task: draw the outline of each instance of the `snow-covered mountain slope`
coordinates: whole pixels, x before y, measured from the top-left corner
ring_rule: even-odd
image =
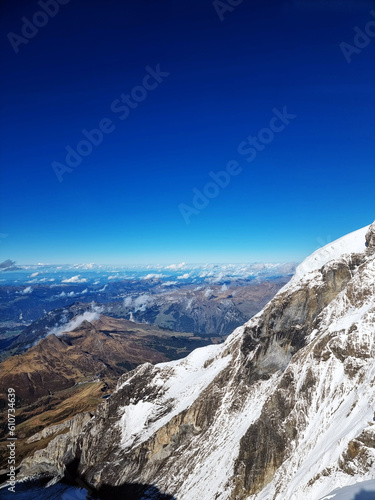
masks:
[[[324,246],[316,251],[304,260],[297,268],[292,279],[295,283],[308,273],[319,269],[332,260],[341,258],[341,255],[353,253],[363,253],[366,248],[366,243],[365,238],[367,231],[368,233],[369,226],[367,226],[342,237],[335,241]]]
[[[139,483],[139,499],[151,485],[178,500],[315,500],[326,497],[335,489],[374,479],[375,475],[375,263],[375,224],[347,236],[316,252],[302,264],[291,282],[283,288],[263,310],[242,327],[236,329],[224,344],[196,350],[183,360],[153,366],[146,364],[121,378],[115,392],[89,421],[83,419],[68,433],[57,437],[48,447],[22,462],[21,476],[44,473],[60,476],[70,461],[79,462],[78,473],[87,483],[100,491],[106,484],[116,488],[127,483]]]

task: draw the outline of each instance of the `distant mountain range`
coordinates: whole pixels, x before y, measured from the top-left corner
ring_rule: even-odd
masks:
[[[235,328],[258,312],[290,278],[283,277],[268,281],[241,286],[230,287],[226,285],[219,285],[193,287],[185,286],[168,291],[151,288],[143,289],[144,281],[139,291],[133,283],[126,297],[113,301],[113,297],[124,294],[127,284],[123,284],[116,296],[113,290],[106,295],[97,296],[103,303],[74,302],[66,307],[60,307],[46,313],[45,309],[50,306],[48,295],[41,291],[37,294],[19,297],[14,291],[8,293],[8,287],[0,287],[0,294],[4,301],[0,306],[4,313],[8,311],[9,318],[17,316],[18,312],[14,313],[14,308],[18,308],[20,300],[29,306],[29,314],[35,304],[35,310],[42,313],[38,319],[25,327],[18,322],[7,321],[3,323],[3,334],[0,338],[1,359],[13,354],[21,353],[51,332],[59,328],[69,328],[68,324],[76,317],[84,319],[83,315],[95,311],[110,316],[158,326],[163,329],[196,334],[201,336],[218,337],[228,335]]]
[[[0,272],[3,271],[16,271],[22,269],[14,265],[17,263],[14,261],[12,261],[8,259],[9,260],[4,261],[1,263],[0,264]]]

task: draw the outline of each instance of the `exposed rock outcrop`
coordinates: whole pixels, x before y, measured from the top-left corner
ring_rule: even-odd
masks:
[[[367,233],[366,234],[366,242],[367,252],[370,253],[374,253],[375,251],[375,221],[369,228]]]
[[[37,442],[50,436],[55,434],[60,433],[66,429],[70,429],[71,426],[73,422],[73,418],[60,424],[50,426],[45,428],[41,431],[29,437],[26,441],[27,444],[29,444]]]

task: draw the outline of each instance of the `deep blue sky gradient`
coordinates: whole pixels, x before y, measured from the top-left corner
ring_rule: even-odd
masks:
[[[342,41],[353,43],[355,25],[362,29],[371,18],[372,1],[316,0],[314,9],[310,0],[271,1],[245,0],[221,22],[210,0],[158,1],[72,0],[15,55],[6,35],[11,31],[20,34],[23,15],[30,19],[40,8],[35,1],[3,0],[1,35],[1,213],[0,257],[16,259],[19,263],[60,263],[93,262],[110,264],[192,262],[297,261],[329,241],[372,222],[375,218],[375,98],[375,39],[347,64],[339,46]],[[83,138],[80,130],[96,128],[103,117],[110,117],[117,128],[71,173],[65,174],[60,184],[50,164],[54,161],[64,162],[66,145],[74,147]],[[178,208],[180,203],[191,205],[194,187],[201,190],[210,179],[209,172],[222,170],[230,159],[239,161],[243,171],[187,225]],[[285,105],[297,118],[248,164],[236,151],[239,143],[268,125],[274,107],[281,109]],[[122,122],[111,110],[111,102],[141,83],[147,67],[157,66],[171,74]]]

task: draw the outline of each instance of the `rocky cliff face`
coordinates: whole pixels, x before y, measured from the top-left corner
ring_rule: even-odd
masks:
[[[114,390],[118,379],[122,374],[146,362],[155,363],[182,358],[195,349],[209,343],[209,338],[191,337],[187,334],[163,331],[157,327],[108,317],[101,315],[98,320],[84,321],[75,330],[57,335],[51,334],[23,353],[9,358],[0,364],[0,410],[7,407],[7,391],[10,386],[15,390],[17,406],[17,460],[21,460],[38,449],[45,447],[50,439],[60,432],[57,428],[52,432],[51,427],[62,424],[78,413],[88,411],[95,411],[98,404]],[[0,440],[7,436],[6,411],[1,411],[0,416]],[[0,471],[6,467],[8,458],[6,446],[0,441]],[[39,439],[30,441],[29,438],[40,431],[44,435]]]
[[[79,475],[86,483],[100,491],[127,483],[150,484],[179,500],[243,500],[317,500],[334,489],[372,478],[375,461],[375,427],[373,422],[375,403],[375,228],[375,224],[333,242],[312,255],[298,268],[295,276],[260,313],[232,334],[224,344],[198,349],[182,360],[156,365],[145,364],[121,378],[112,397],[100,406],[95,415],[66,434],[60,435],[45,448],[23,462],[21,472],[24,476],[43,472],[61,477],[67,464],[76,461]]]

